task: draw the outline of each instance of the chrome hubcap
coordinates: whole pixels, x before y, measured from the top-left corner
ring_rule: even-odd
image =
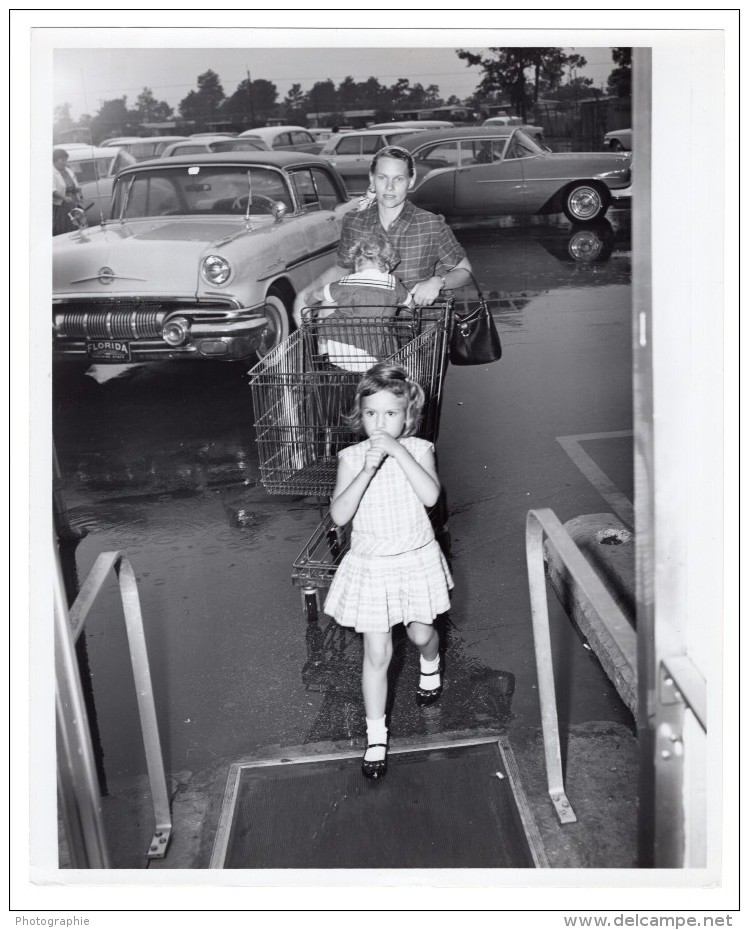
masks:
[[[600,209],[601,205],[601,199],[598,193],[594,188],[578,188],[570,198],[569,203],[570,211],[577,217],[581,219],[588,219],[596,215]]]

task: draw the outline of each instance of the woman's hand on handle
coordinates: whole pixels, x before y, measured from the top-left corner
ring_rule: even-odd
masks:
[[[419,282],[410,291],[411,294],[417,307],[428,306],[434,303],[438,298],[443,286],[443,278],[438,276],[434,276]]]

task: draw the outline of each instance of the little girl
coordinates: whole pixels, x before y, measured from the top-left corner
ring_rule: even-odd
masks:
[[[379,362],[365,374],[358,385],[351,424],[368,438],[341,451],[330,516],[339,527],[353,521],[350,549],[335,574],[323,609],[338,622],[363,634],[364,648],[362,687],[367,725],[367,747],[361,767],[366,778],[383,778],[387,767],[387,730],[385,719],[388,668],[392,655],[392,627],[404,622],[409,639],[419,648],[421,676],[415,699],[421,707],[437,702],[442,690],[438,635],[433,619],[449,609],[449,591],[454,584],[425,509],[437,503],[440,491],[432,443],[414,436],[424,402],[423,391],[401,367]]]
[[[310,290],[310,301],[322,301],[326,306],[315,308],[319,319],[329,318],[320,334],[327,337],[326,350],[331,363],[343,369],[363,373],[379,360],[395,353],[399,349],[395,331],[389,332],[381,324],[370,327],[362,323],[368,318],[375,323],[395,315],[398,307],[412,307],[414,298],[391,272],[400,261],[397,251],[383,234],[373,233],[358,239],[346,253],[346,262],[356,270],[335,282]],[[341,327],[334,325],[340,319]]]

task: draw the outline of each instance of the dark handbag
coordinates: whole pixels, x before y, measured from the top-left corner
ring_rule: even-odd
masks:
[[[462,313],[453,309],[449,341],[449,359],[452,364],[461,366],[486,364],[499,360],[503,354],[500,338],[485,299],[473,274],[471,275],[479,300],[478,306]]]

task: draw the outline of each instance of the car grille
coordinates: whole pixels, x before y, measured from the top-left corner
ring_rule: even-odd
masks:
[[[90,301],[71,302],[54,305],[55,330],[59,336],[78,338],[102,338],[147,339],[160,337],[163,324],[168,315],[179,310],[182,305],[177,302],[166,302],[124,300],[101,302]],[[196,305],[192,303],[189,307],[194,310]],[[207,305],[204,309],[216,309]],[[224,304],[220,309],[227,309]]]

